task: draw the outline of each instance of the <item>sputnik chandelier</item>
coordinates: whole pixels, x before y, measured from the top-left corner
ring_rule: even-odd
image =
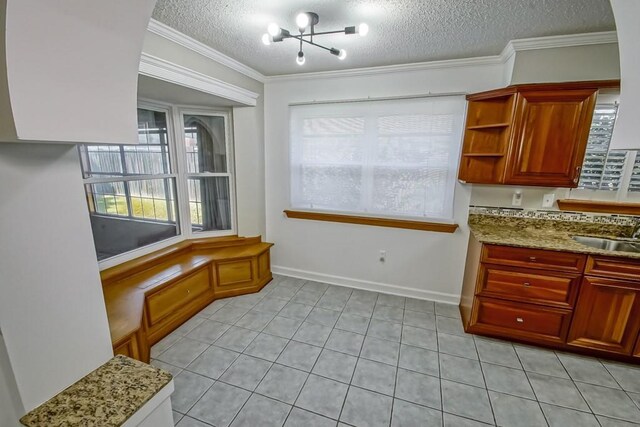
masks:
[[[339,34],[343,33],[347,35],[358,34],[363,37],[367,35],[369,29],[367,24],[361,23],[358,27],[354,26],[346,27],[342,30],[319,32],[315,32],[315,25],[319,23],[319,18],[318,14],[311,12],[304,12],[297,15],[296,19],[299,35],[294,34],[275,23],[269,24],[267,30],[269,31],[262,36],[262,42],[266,45],[276,42],[280,42],[289,38],[295,39],[299,41],[299,49],[296,60],[299,65],[305,64],[305,56],[303,50],[303,43],[318,47],[325,50],[343,60],[347,57],[347,52],[343,49],[329,48],[314,42],[314,37],[332,34]]]

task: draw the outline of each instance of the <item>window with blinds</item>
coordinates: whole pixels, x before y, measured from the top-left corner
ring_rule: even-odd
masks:
[[[293,208],[449,220],[453,218],[453,198],[464,117],[465,99],[457,96],[414,99],[356,102],[294,106],[290,108],[291,202]]]
[[[622,150],[609,151],[609,147],[617,112],[617,105],[597,105],[594,112],[579,184],[579,188],[588,189],[617,191],[620,186],[624,170],[626,151]]]
[[[633,192],[640,192],[640,156],[636,151],[636,155],[634,163],[630,181],[628,191]]]

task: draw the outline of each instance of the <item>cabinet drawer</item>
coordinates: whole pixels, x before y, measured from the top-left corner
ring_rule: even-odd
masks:
[[[153,326],[182,306],[195,299],[211,289],[211,285],[210,281],[208,268],[203,268],[180,280],[166,286],[160,290],[146,297],[147,310],[149,322],[149,326]]]
[[[486,332],[510,338],[525,338],[556,342],[563,342],[566,336],[570,320],[570,311],[515,302],[506,301],[482,297],[477,297],[476,302],[477,306],[474,311],[474,319],[471,332]]]
[[[483,249],[482,261],[488,263],[538,269],[546,269],[570,272],[582,272],[586,261],[586,256],[579,254],[554,251],[513,247],[496,245],[485,245]]]
[[[640,281],[640,259],[636,260],[634,259],[594,256],[589,256],[586,264],[585,274],[589,275],[625,279],[635,281]]]
[[[483,276],[479,295],[511,299],[511,300],[551,305],[568,308],[573,307],[580,279],[579,276],[565,273],[553,273],[545,271],[523,269],[491,265],[482,265]]]

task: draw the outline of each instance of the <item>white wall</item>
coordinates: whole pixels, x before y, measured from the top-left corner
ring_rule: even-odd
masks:
[[[439,93],[475,92],[503,86],[503,65],[497,64],[430,69],[348,77],[278,80],[268,81],[265,86],[266,201],[267,239],[276,244],[272,250],[272,269],[276,272],[335,283],[418,297],[455,302],[459,297],[468,239],[467,219],[470,194],[470,186],[456,185],[454,216],[461,229],[451,234],[290,219],[285,218],[282,211],[289,207],[288,107],[290,103],[326,100],[357,99]],[[387,261],[383,264],[378,261],[380,249],[387,250]]]
[[[2,335],[0,333],[0,426],[7,427],[16,427],[20,425],[18,421],[21,415],[25,412],[21,402],[15,381]]]
[[[233,107],[233,131],[234,135],[238,226],[238,234],[243,236],[266,235],[264,199],[264,84],[169,40],[147,31],[143,48],[143,52],[166,60],[226,82],[260,94],[255,107]]]
[[[1,73],[6,80],[7,91],[0,89],[0,95],[9,96],[11,111],[6,111],[7,103],[0,100],[0,116],[12,114],[14,125],[10,127],[0,127],[0,139],[4,141],[31,141],[115,143],[133,143],[137,141],[137,123],[135,119],[137,72],[143,37],[156,0],[129,1],[71,0],[1,0],[0,9],[7,9],[0,14],[0,29],[4,37],[0,54],[7,57],[0,65],[6,65],[6,71]],[[75,124],[62,126],[72,118]]]
[[[105,362],[112,356],[111,344],[106,313],[82,182],[78,155],[74,145],[19,144],[0,144],[0,244],[0,323],[13,373],[21,399],[27,411],[39,405]]]
[[[515,57],[511,80],[511,84],[524,83],[537,83],[620,79],[620,63],[617,43],[565,47],[518,51]]]

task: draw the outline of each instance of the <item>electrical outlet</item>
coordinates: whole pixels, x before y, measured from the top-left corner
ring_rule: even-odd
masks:
[[[521,206],[522,204],[522,192],[519,190],[518,190],[514,192],[512,198],[512,206],[517,207]]]
[[[386,261],[386,250],[380,250],[379,259],[380,262],[383,263]]]
[[[555,201],[555,193],[548,193],[543,196],[542,207],[545,208],[552,208]]]

